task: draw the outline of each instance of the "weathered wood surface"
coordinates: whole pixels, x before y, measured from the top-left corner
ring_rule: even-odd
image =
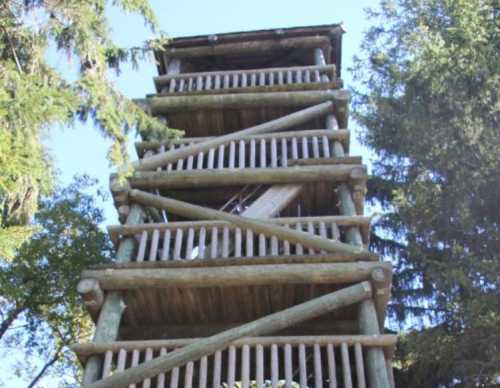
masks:
[[[194,156],[201,152],[205,152],[221,145],[226,145],[235,140],[240,140],[246,136],[255,135],[266,132],[273,132],[288,128],[295,125],[298,125],[318,116],[325,115],[333,110],[333,105],[330,101],[299,111],[259,125],[200,142],[181,148],[151,156],[138,161],[133,164],[134,168],[140,171],[147,170],[151,170],[161,166],[176,162],[180,159],[190,156]]]
[[[380,268],[388,269],[388,265],[384,263],[368,262],[357,262],[355,263],[326,263],[281,265],[267,264],[262,265],[194,268],[111,268],[99,270],[85,270],[81,273],[83,278],[96,278],[103,290],[126,290],[142,288],[168,288],[172,287],[187,288],[226,286],[297,284],[315,284],[350,283],[369,280],[373,269]]]
[[[100,310],[104,302],[104,294],[98,283],[95,279],[83,279],[78,283],[77,287],[77,291],[82,297],[84,303],[93,320],[96,321]]]
[[[227,346],[232,342],[244,337],[264,335],[322,315],[346,305],[354,304],[371,297],[371,287],[369,282],[363,282],[323,296],[246,324],[226,331],[211,337],[202,339],[173,352],[150,361],[145,362],[133,368],[115,374],[100,381],[85,386],[89,388],[121,388],[130,384],[137,383],[180,366],[208,355]]]
[[[269,222],[235,215],[207,208],[168,198],[150,194],[139,190],[130,190],[129,195],[132,200],[147,205],[163,209],[188,218],[194,218],[212,220],[223,220],[237,225],[242,228],[255,230],[254,232],[276,237],[296,243],[303,244],[309,247],[330,252],[342,252],[358,254],[364,253],[370,254],[364,247],[355,247],[351,245],[336,241],[329,240],[303,232],[295,231]]]

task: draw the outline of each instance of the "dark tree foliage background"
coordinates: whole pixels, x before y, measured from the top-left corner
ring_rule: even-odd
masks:
[[[356,59],[355,66],[358,87],[354,94],[355,117],[364,129],[362,139],[376,156],[369,192],[370,199],[384,208],[385,215],[377,225],[372,247],[394,262],[396,274],[390,313],[392,320],[406,330],[399,346],[396,363],[398,387],[491,387],[500,384],[500,297],[499,293],[500,225],[499,195],[500,189],[500,155],[499,102],[500,74],[499,3],[492,0],[394,0],[381,2],[380,8],[368,10],[369,19],[374,22],[364,39],[361,56]]]

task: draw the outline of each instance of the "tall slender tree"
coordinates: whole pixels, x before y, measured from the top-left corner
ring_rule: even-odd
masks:
[[[357,89],[355,93],[355,117],[364,128],[363,139],[376,156],[369,196],[386,209],[386,215],[377,226],[374,247],[394,260],[397,275],[394,290],[393,318],[405,328],[414,330],[402,338],[398,368],[399,386],[418,387],[484,387],[498,385],[500,377],[500,300],[499,296],[500,262],[500,212],[497,207],[500,188],[500,143],[499,115],[500,66],[499,11],[498,2],[491,0],[394,0],[381,2],[380,7],[367,11],[374,24],[367,33],[362,46],[363,55],[356,59]]]
[[[158,33],[156,20],[147,0],[89,0],[85,1],[63,0],[7,0],[0,3],[0,107],[0,257],[7,258],[14,256],[16,247],[33,231],[29,226],[30,219],[37,207],[39,196],[50,192],[53,187],[53,172],[50,158],[40,139],[55,124],[69,125],[76,119],[86,120],[91,117],[104,136],[113,140],[109,155],[111,163],[127,171],[128,162],[125,145],[131,131],[139,130],[147,135],[174,136],[179,134],[146,114],[117,90],[110,79],[110,72],[119,71],[120,64],[128,61],[134,63],[148,56],[150,48],[166,42],[162,36],[143,47],[126,49],[117,46],[111,38],[106,9],[110,7],[117,7],[123,11],[141,15],[152,31]],[[55,49],[60,57],[68,59],[68,65],[76,66],[77,74],[70,80],[50,65],[47,56],[48,49]]]

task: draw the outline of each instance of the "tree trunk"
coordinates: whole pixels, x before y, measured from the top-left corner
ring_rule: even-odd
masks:
[[[46,372],[58,359],[61,352],[64,346],[60,346],[54,354],[52,358],[46,363],[40,371],[34,378],[27,387],[27,388],[31,388],[35,387],[38,382],[43,376]]]
[[[4,335],[11,325],[24,310],[24,306],[19,306],[12,310],[7,314],[7,318],[2,321],[0,325],[0,339],[2,339]]]

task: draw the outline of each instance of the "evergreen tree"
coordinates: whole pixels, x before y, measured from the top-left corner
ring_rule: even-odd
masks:
[[[109,155],[110,162],[127,172],[128,161],[125,148],[127,137],[132,130],[139,129],[147,135],[172,136],[177,134],[143,112],[116,89],[110,79],[110,71],[119,71],[120,64],[127,61],[134,63],[148,55],[150,49],[164,43],[165,39],[161,37],[142,48],[124,49],[117,46],[111,39],[109,26],[105,14],[106,8],[117,7],[126,12],[140,14],[153,32],[157,32],[156,20],[147,0],[88,0],[84,1],[64,0],[53,1],[23,0],[7,0],[0,3],[0,108],[0,257],[7,258],[14,256],[16,248],[33,230],[29,226],[30,219],[37,207],[39,196],[48,194],[53,187],[53,171],[49,156],[41,143],[41,139],[51,126],[58,124],[67,125],[78,119],[85,120],[91,117],[103,135],[113,140]],[[76,65],[77,75],[69,81],[46,60],[48,49],[55,49],[60,56],[68,59],[68,66]]]
[[[372,200],[385,208],[386,215],[376,227],[375,249],[394,260],[396,273],[391,317],[401,323],[401,327],[415,329],[402,338],[399,349],[398,386],[413,387],[484,387],[498,385],[500,377],[500,320],[499,305],[500,213],[499,209],[500,175],[500,152],[499,107],[500,71],[499,6],[495,0],[383,0],[379,8],[367,11],[374,24],[366,35],[362,46],[363,55],[354,62],[359,87],[355,92],[355,117],[364,128],[363,139],[376,156],[369,194]]]

